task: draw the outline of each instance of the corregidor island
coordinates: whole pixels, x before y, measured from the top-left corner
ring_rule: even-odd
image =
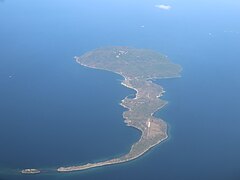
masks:
[[[122,156],[111,159],[105,161],[66,167],[60,167],[56,170],[59,172],[67,172],[83,170],[103,166],[126,162],[137,158],[143,154],[151,148],[167,138],[167,124],[161,119],[154,117],[154,113],[168,103],[160,98],[164,92],[162,87],[152,81],[155,79],[180,77],[180,74],[182,67],[169,61],[167,57],[151,50],[143,49],[138,49],[126,47],[109,47],[105,48],[102,48],[91,51],[79,57],[75,57],[76,61],[81,65],[91,68],[110,71],[122,75],[124,79],[121,84],[136,91],[135,99],[127,97],[121,101],[121,105],[129,110],[123,112],[124,121],[127,125],[136,128],[141,131],[141,136],[138,142],[134,143],[128,153]]]

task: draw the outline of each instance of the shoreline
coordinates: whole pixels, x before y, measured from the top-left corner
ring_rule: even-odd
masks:
[[[82,164],[84,165],[74,166],[60,167],[56,170],[60,173],[67,172],[79,171],[100,167],[107,166],[124,163],[134,160],[145,154],[148,151],[168,138],[167,130],[167,126],[165,131],[164,133],[164,137],[158,139],[158,141],[153,144],[152,144],[138,154],[134,156],[129,157],[128,159],[120,160],[119,158],[123,157],[127,155],[134,150],[134,145],[143,141],[145,131],[143,130],[137,126],[129,123],[132,121],[127,117],[126,116],[125,118],[123,113],[124,122],[128,127],[132,127],[135,128],[141,132],[141,135],[139,140],[131,146],[130,152],[117,158],[114,158],[109,160],[92,163]],[[123,73],[115,72],[108,70],[100,68],[89,66],[80,62],[78,57],[74,57],[77,63],[78,63],[82,66],[93,69],[109,71],[109,72],[117,74],[124,78],[121,82],[121,85],[130,89],[136,90],[135,96],[136,97],[132,99],[135,100],[139,99],[139,90],[136,88],[126,83],[131,80],[131,79],[123,75]],[[167,103],[168,102],[164,101],[165,102],[162,106],[158,107],[155,111],[151,113],[151,117],[155,118],[154,113],[158,111],[166,105]],[[126,97],[121,101],[120,105],[125,108],[129,111],[133,110],[125,105],[124,106],[124,102],[127,97]],[[163,94],[165,92],[161,86],[161,91],[155,98],[159,99]],[[149,78],[148,81],[152,80],[152,78]],[[158,78],[153,78],[156,79],[160,79]],[[165,78],[169,78],[171,77],[167,77]]]
[[[118,158],[114,158],[109,160],[91,163],[83,164],[84,165],[72,166],[60,167],[56,169],[57,172],[62,173],[72,172],[77,171],[81,171],[94,168],[119,164],[124,163],[135,160],[143,155],[148,151],[154,147],[167,139],[168,139],[167,128],[163,138],[159,139],[156,143],[152,144],[147,148],[142,151],[138,154],[127,159],[123,160],[118,160]],[[102,70],[103,70],[120,75],[123,79],[121,82],[121,85],[127,88],[134,90],[137,93],[133,94],[136,96],[132,99],[135,100],[139,99],[139,90],[136,88],[126,83],[127,81],[132,80],[125,76],[121,73],[99,68],[88,66],[79,62],[77,57],[76,59],[75,57],[77,63],[78,63],[82,66],[93,69]],[[123,115],[124,121],[126,125],[126,126],[134,128],[140,131],[141,135],[140,134],[140,139],[135,143],[132,145],[129,152],[130,152],[134,149],[134,145],[142,141],[144,137],[144,130],[143,130],[137,126],[129,123],[129,119]],[[39,171],[41,170],[35,169],[23,169],[22,171],[21,169],[21,174],[38,174],[43,173]],[[162,106],[158,107],[155,111],[151,113],[151,117],[155,118],[154,116],[155,112],[159,111],[162,108],[167,104],[167,101],[163,101],[165,102]],[[131,108],[127,107],[124,103],[125,99],[129,96],[127,96],[118,104],[125,108],[129,111],[131,111]],[[163,95],[164,91],[165,92],[161,86],[161,92],[158,92],[160,93],[154,97],[158,99]],[[148,81],[151,82],[152,78],[149,78]],[[171,77],[167,77],[165,78],[169,78]],[[128,153],[124,154],[127,155]],[[120,156],[121,157],[125,155]]]
[[[131,145],[129,152],[123,154],[106,160],[100,160],[96,162],[83,164],[61,167],[52,169],[53,172],[63,173],[86,170],[88,169],[124,163],[134,160],[138,158],[160,143],[169,138],[168,133],[168,124],[160,118],[155,116],[156,112],[163,108],[168,102],[161,98],[165,92],[162,86],[154,81],[169,78],[179,78],[182,67],[179,65],[171,63],[165,56],[150,50],[142,49],[138,49],[116,46],[117,47],[106,48],[102,48],[86,53],[80,57],[75,56],[74,58],[77,63],[84,67],[94,69],[107,71],[119,75],[123,78],[121,81],[121,85],[127,88],[134,90],[134,98],[129,98],[129,95],[122,99],[119,105],[126,109],[122,115],[126,126],[134,128],[141,132],[140,139]],[[39,173],[40,171],[36,169],[27,169],[20,171],[22,174]]]

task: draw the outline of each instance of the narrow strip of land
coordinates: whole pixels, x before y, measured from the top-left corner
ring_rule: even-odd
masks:
[[[124,77],[123,85],[136,91],[136,97],[132,99],[127,97],[121,101],[121,105],[129,110],[122,113],[126,124],[135,128],[141,131],[141,137],[137,143],[133,144],[129,152],[123,156],[104,161],[93,163],[89,163],[81,165],[65,167],[61,167],[56,170],[59,172],[67,172],[83,170],[126,162],[137,158],[153,147],[167,138],[167,124],[161,119],[154,117],[153,114],[158,110],[164,106],[167,102],[159,98],[164,92],[161,86],[152,82],[151,79],[178,77],[182,69],[179,65],[174,64],[169,61],[166,56],[160,54],[150,50],[129,48],[127,47],[109,47],[95,50],[87,53],[82,56],[75,58],[78,63],[84,66],[91,68],[100,69],[110,71],[119,74]]]
[[[154,146],[162,141],[167,138],[167,126],[165,122],[160,119],[155,118],[152,114],[165,105],[167,103],[164,101],[159,99],[159,98],[163,92],[161,87],[156,85],[149,81],[145,81],[145,82],[134,79],[125,79],[122,84],[137,91],[136,98],[132,99],[126,98],[122,101],[121,105],[130,110],[124,112],[123,117],[124,115],[125,122],[129,126],[135,127],[135,128],[139,129],[142,133],[140,140],[137,143],[133,144],[129,153],[121,157],[101,162],[94,163],[90,163],[83,165],[67,167],[62,167],[58,168],[58,172],[66,172],[70,171],[83,170],[96,167],[114,164],[126,162],[134,159],[140,156],[150,149],[150,148]],[[138,88],[137,84],[140,85]],[[134,87],[133,84],[136,84]]]

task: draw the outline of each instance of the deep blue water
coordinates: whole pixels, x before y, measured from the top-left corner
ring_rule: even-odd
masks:
[[[85,1],[69,0],[55,1],[6,0],[0,2],[0,168],[0,179],[103,179],[154,179],[174,180],[178,179],[235,180],[240,179],[240,130],[239,112],[240,102],[239,60],[240,54],[240,3],[233,0],[209,1],[157,1],[151,0],[139,2],[135,0],[131,1]],[[131,144],[139,139],[139,132],[133,129],[125,127],[122,117],[123,108],[119,104],[122,98],[134,92],[119,85],[121,77],[112,73],[88,69],[80,66],[73,60],[73,56],[78,55],[98,47],[111,45],[122,45],[153,49],[166,54],[175,62],[183,66],[182,78],[161,80],[157,81],[167,91],[163,98],[169,101],[168,105],[156,114],[168,122],[170,138],[139,159],[129,163],[69,174],[60,175],[52,174],[36,176],[14,176],[9,169],[35,167],[39,168],[54,167],[104,159],[127,152]],[[173,9],[166,11],[154,8],[155,4],[170,4]]]

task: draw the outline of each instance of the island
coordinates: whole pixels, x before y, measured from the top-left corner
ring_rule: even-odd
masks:
[[[81,56],[75,58],[80,65],[92,68],[109,71],[121,75],[124,79],[122,85],[135,90],[136,94],[134,98],[125,97],[120,104],[128,110],[123,113],[124,123],[141,131],[141,136],[138,142],[133,144],[129,152],[122,156],[104,161],[73,166],[64,167],[60,167],[56,170],[59,172],[67,172],[84,170],[97,167],[122,163],[130,161],[135,159],[142,155],[150,149],[164,140],[168,138],[167,131],[167,124],[161,119],[154,116],[154,113],[167,104],[167,101],[160,99],[164,92],[163,88],[153,81],[157,79],[180,77],[180,73],[182,70],[181,66],[173,63],[166,56],[151,50],[145,49],[139,49],[128,47],[115,46],[117,47],[112,47],[100,48],[86,53]]]
[[[23,174],[36,174],[40,173],[40,170],[36,169],[25,169],[20,172]]]

